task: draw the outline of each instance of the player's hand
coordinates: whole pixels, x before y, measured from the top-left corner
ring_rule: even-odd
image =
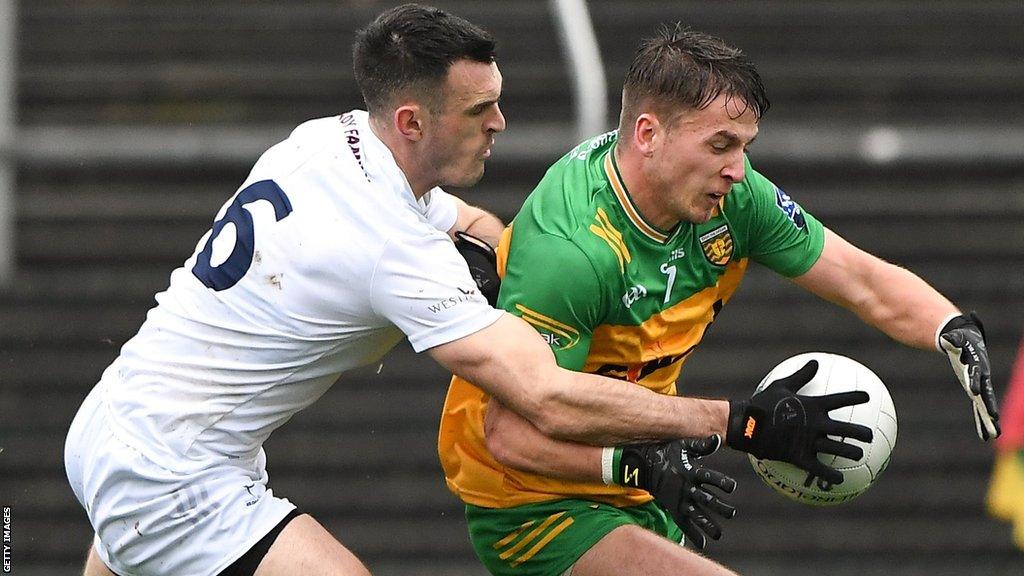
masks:
[[[996,398],[991,382],[991,372],[982,323],[974,311],[951,319],[940,330],[939,343],[942,349],[947,355],[958,380],[972,403],[977,433],[981,439],[986,440],[998,437],[1000,433]]]
[[[496,306],[500,285],[500,279],[497,272],[497,258],[494,249],[483,240],[467,233],[460,231],[455,233],[455,246],[466,262],[470,272],[480,292],[492,306]]]
[[[715,516],[728,519],[735,515],[736,509],[709,488],[716,488],[726,493],[732,493],[737,483],[725,474],[700,465],[699,459],[715,452],[721,444],[721,439],[717,434],[704,439],[686,439],[624,446],[615,449],[614,481],[619,484],[647,490],[671,516],[690,542],[699,549],[705,549],[708,537],[718,541],[723,532]]]
[[[839,408],[868,402],[869,396],[864,390],[816,396],[799,395],[795,392],[812,379],[818,368],[818,363],[812,360],[794,374],[775,381],[748,401],[731,401],[727,440],[730,447],[749,453],[757,458],[775,460],[791,463],[834,485],[844,481],[841,473],[818,460],[818,453],[831,454],[855,460],[863,457],[863,450],[858,446],[828,438],[829,436],[853,438],[865,442],[872,441],[872,430],[864,426],[835,420],[829,417],[829,411]]]

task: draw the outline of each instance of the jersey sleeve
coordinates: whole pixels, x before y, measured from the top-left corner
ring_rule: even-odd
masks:
[[[760,174],[752,170],[748,164],[747,169],[749,175],[747,179],[752,207],[749,226],[750,258],[787,277],[799,276],[809,270],[820,256],[824,245],[824,229],[821,223],[787,195],[784,191]]]
[[[447,232],[455,225],[458,215],[456,202],[453,196],[449,194],[440,188],[434,188],[429,193],[429,198],[426,204],[425,219],[435,228],[443,232]]]
[[[384,317],[406,334],[414,350],[418,352],[468,336],[494,323],[503,313],[491,307],[478,290],[463,260],[448,237],[444,233],[421,226],[426,233],[416,234],[409,232],[389,238],[374,268],[370,285],[370,300],[376,313]]]
[[[516,241],[514,228],[512,246],[500,292],[499,306],[525,320],[537,330],[552,348],[559,366],[566,369],[580,371],[584,366],[589,350],[594,327],[598,325],[603,307],[601,284],[590,260],[576,244],[562,237],[549,234],[537,234],[524,241]]]

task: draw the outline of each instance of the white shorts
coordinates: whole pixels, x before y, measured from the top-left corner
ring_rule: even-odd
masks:
[[[93,547],[106,565],[123,576],[144,575],[215,576],[244,554],[296,507],[287,500],[275,497],[267,487],[266,459],[262,448],[256,459],[245,464],[230,462],[216,463],[197,471],[180,473],[156,464],[117,438],[107,423],[107,410],[102,398],[102,382],[87,397],[71,425],[65,447],[65,467],[74,493],[85,509],[96,534]]]

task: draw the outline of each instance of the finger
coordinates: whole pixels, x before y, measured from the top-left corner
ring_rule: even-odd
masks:
[[[730,504],[710,493],[701,490],[702,495],[696,500],[700,501],[705,509],[718,515],[725,519],[730,519],[734,517],[736,513],[736,508]]]
[[[722,530],[720,526],[708,513],[702,506],[696,506],[692,505],[688,507],[688,515],[692,520],[694,525],[713,540],[719,540],[722,535]]]
[[[801,465],[804,469],[828,483],[832,485],[838,485],[842,483],[844,479],[842,473],[832,468],[825,465],[816,459],[814,459],[805,466]]]
[[[985,412],[984,406],[980,401],[975,399],[974,414],[977,432],[980,438],[986,441],[998,437],[1001,433],[997,420],[988,416]]]
[[[998,419],[999,417],[996,397],[992,386],[990,376],[987,374],[983,374],[980,390],[981,390],[981,396],[988,414],[994,419]]]
[[[989,438],[985,427],[982,422],[982,418],[976,406],[973,406],[973,414],[976,427],[976,431],[978,435],[983,441],[987,441]]]
[[[721,438],[718,434],[714,434],[704,438],[688,438],[681,441],[683,449],[692,456],[703,457],[710,455],[717,451],[721,445]]]
[[[707,542],[705,535],[701,532],[690,518],[684,517],[674,517],[677,524],[683,532],[686,540],[695,548],[699,550],[705,549]]]
[[[815,360],[809,360],[803,367],[793,374],[785,378],[775,381],[770,387],[778,386],[782,387],[791,392],[794,393],[810,381],[814,376],[818,369],[818,362]]]
[[[701,467],[696,470],[695,475],[698,483],[703,485],[708,484],[713,486],[727,493],[732,493],[736,487],[736,481],[730,477],[718,471],[709,468]]]
[[[866,443],[873,441],[873,433],[872,429],[862,425],[838,421],[830,419],[825,424],[821,426],[821,432],[831,436],[838,436],[852,438]]]
[[[981,383],[982,375],[981,366],[974,364],[968,368],[969,387],[971,394],[975,396],[979,395],[981,392]]]
[[[839,408],[867,403],[870,399],[870,395],[864,391],[851,391],[846,392],[830,394],[818,397],[816,401],[825,411],[830,411]]]
[[[820,453],[830,454],[856,461],[862,460],[863,455],[863,449],[857,446],[847,443],[836,441],[829,438],[821,438],[815,441],[815,450]]]

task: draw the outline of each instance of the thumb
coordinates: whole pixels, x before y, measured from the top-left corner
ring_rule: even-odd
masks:
[[[682,447],[689,455],[697,457],[702,457],[710,455],[717,451],[722,443],[721,437],[717,434],[712,435],[704,438],[689,438],[681,440]]]
[[[770,385],[769,388],[781,387],[794,394],[812,379],[816,373],[818,368],[818,362],[815,360],[810,360],[798,371],[787,377],[777,380]]]

